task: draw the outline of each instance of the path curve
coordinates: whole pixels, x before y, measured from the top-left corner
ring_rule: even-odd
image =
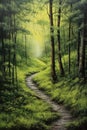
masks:
[[[66,108],[62,105],[60,105],[51,100],[50,97],[40,90],[38,88],[35,84],[34,82],[33,84],[32,78],[37,74],[34,74],[26,78],[26,82],[28,87],[34,91],[38,97],[39,97],[45,101],[52,106],[52,109],[57,112],[60,113],[61,117],[61,118],[52,123],[52,127],[51,130],[67,130],[65,126],[66,124],[70,122],[72,118],[69,111],[65,109]]]

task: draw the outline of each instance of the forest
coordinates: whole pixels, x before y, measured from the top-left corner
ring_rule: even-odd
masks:
[[[87,130],[87,0],[0,0],[0,130]]]

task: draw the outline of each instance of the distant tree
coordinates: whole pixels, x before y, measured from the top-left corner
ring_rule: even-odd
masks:
[[[79,75],[79,77],[85,79],[87,70],[86,65],[86,61],[87,61],[86,57],[87,45],[86,47],[87,42],[86,38],[87,40],[87,12],[86,14],[87,10],[87,1],[85,0],[78,0],[80,1],[75,0],[73,1],[69,0],[68,3],[70,6],[72,3],[73,7],[73,11],[70,17],[75,24],[76,24],[77,28],[77,49],[76,47],[77,51],[77,61],[76,61],[78,65]],[[69,34],[69,37],[71,37],[71,34]],[[70,30],[73,28],[69,27],[70,28],[72,28],[68,30]]]
[[[69,44],[68,49],[69,61],[69,73],[70,75],[71,67],[71,34],[72,30],[71,26],[72,22],[70,17],[69,19]],[[72,2],[70,5],[70,11],[72,11]]]
[[[80,38],[81,34],[80,36],[81,31],[79,27],[80,27],[81,23],[82,22],[78,22],[78,37],[77,50],[77,66],[79,67],[80,54],[80,50],[81,40],[81,36]]]
[[[0,69],[2,73],[2,78],[3,80],[7,80],[11,79],[13,84],[15,84],[17,81],[17,59],[16,57],[17,53],[16,55],[17,45],[17,35],[19,31],[20,33],[21,27],[19,23],[21,23],[24,19],[22,21],[21,16],[21,14],[20,16],[22,10],[25,10],[25,6],[22,5],[28,5],[26,4],[30,2],[27,0],[23,1],[25,0],[1,0],[0,3],[0,58],[1,56],[0,61],[1,65]],[[29,10],[27,9],[26,9],[27,11]]]

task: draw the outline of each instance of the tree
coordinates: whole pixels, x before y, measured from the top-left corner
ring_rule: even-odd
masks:
[[[51,35],[50,33],[51,37],[50,35],[51,39],[51,45],[52,51],[51,49],[52,54],[52,58],[51,61],[52,59],[51,63],[51,67],[52,77],[53,81],[55,81],[57,77],[56,77],[55,64],[55,47],[54,38],[54,34],[53,21],[53,0],[49,0],[49,10],[50,16],[49,14],[50,20],[50,31]]]
[[[83,16],[82,19],[83,19],[82,22],[83,27],[81,29],[81,41],[80,52],[79,65],[79,75],[80,77],[85,79],[86,74],[85,76],[86,68],[86,63],[85,65],[86,61],[86,56],[87,42],[87,2],[84,0],[85,1],[81,1],[80,6],[81,7],[80,10]]]
[[[58,59],[60,71],[61,75],[64,76],[64,70],[61,57],[61,45],[60,47],[61,43],[60,34],[60,30],[61,16],[61,12],[62,0],[59,0],[58,14],[57,27],[58,27],[57,31],[57,35],[58,45]]]
[[[71,25],[71,18],[69,18],[69,45],[68,49],[69,61],[69,73],[70,75],[71,65],[71,34],[72,30]],[[70,5],[70,10],[72,13],[72,2]]]
[[[7,80],[6,82],[10,79],[11,79],[13,84],[17,82],[17,64],[16,57],[17,53],[16,55],[17,41],[17,35],[19,30],[21,30],[19,22],[20,20],[20,14],[22,10],[25,10],[25,8],[22,8],[22,5],[26,2],[30,2],[27,0],[17,0],[19,1],[15,0],[1,0],[0,3],[0,45],[1,43],[0,48],[1,51],[0,56],[1,57],[0,60],[1,65],[0,69],[2,73],[2,78],[3,80]]]

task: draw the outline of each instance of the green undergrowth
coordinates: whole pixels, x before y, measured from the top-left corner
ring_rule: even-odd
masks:
[[[18,68],[18,87],[17,85],[13,86],[9,84],[10,85],[4,85],[5,89],[3,91],[3,88],[1,94],[3,95],[0,95],[2,99],[0,103],[0,130],[45,130],[49,129],[50,123],[56,119],[59,118],[59,114],[54,112],[50,106],[51,105],[49,105],[37,97],[34,92],[29,89],[26,85],[25,81],[26,73],[27,75],[29,71],[29,74],[33,73],[39,71],[45,67],[45,64],[42,62],[38,60],[34,60],[33,63],[29,63],[31,64],[30,66],[31,68],[31,65],[37,63],[34,69],[34,65],[33,67],[33,72],[30,70],[29,66],[24,65],[19,67]],[[38,68],[37,70],[36,68],[38,65]],[[41,65],[43,66],[39,67]]]
[[[73,78],[68,78],[70,77],[66,75],[66,77],[59,77],[58,75],[58,82],[54,84],[51,81],[50,67],[48,67],[48,68],[39,73],[35,76],[33,80],[38,84],[39,89],[43,90],[44,91],[49,95],[50,95],[51,99],[56,101],[57,102],[61,104],[62,103],[68,108],[66,109],[70,109],[73,117],[74,119],[74,120],[71,124],[67,124],[67,126],[69,129],[70,130],[86,130],[87,128],[87,116],[86,118],[87,112],[87,89],[86,84],[81,84],[79,83],[79,79],[77,77]]]
[[[30,58],[32,59],[28,59],[30,60],[26,63],[20,66],[21,69],[25,71],[27,76],[37,72],[39,72],[44,69],[46,68],[46,64],[40,60],[35,58]],[[24,66],[24,67],[23,68],[23,66]],[[27,69],[27,70],[26,71],[26,69]]]

